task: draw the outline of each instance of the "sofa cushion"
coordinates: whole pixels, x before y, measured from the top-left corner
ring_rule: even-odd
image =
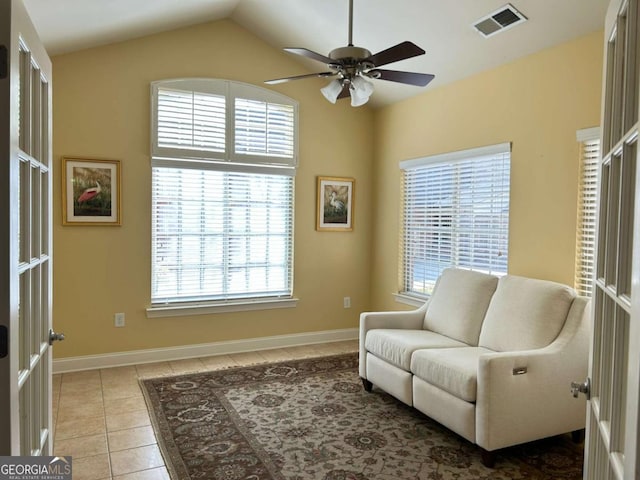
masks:
[[[441,334],[473,346],[477,346],[483,320],[498,282],[498,277],[473,271],[458,269],[445,269],[439,279],[429,302],[424,322],[424,328]]]
[[[422,330],[386,329],[374,329],[367,332],[365,340],[365,347],[367,351],[395,366],[410,371],[411,356],[415,350],[421,349],[449,347],[462,347],[466,346],[465,344],[439,334],[433,332]]]
[[[576,294],[570,287],[553,282],[508,275],[501,278],[487,311],[480,335],[479,345],[497,351],[509,351],[535,349],[547,346],[556,338],[563,326]]]
[[[478,364],[480,355],[493,352],[488,349],[480,347],[464,347],[462,348],[452,348],[421,350],[413,352],[411,363],[411,371],[417,377],[467,402],[476,402]]]

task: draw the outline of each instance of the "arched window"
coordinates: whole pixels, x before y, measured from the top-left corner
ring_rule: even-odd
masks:
[[[251,85],[218,79],[178,79],[152,82],[151,150],[152,154],[152,271],[150,316],[181,315],[188,313],[206,313],[220,309],[272,308],[292,305],[293,251],[293,211],[294,179],[297,162],[297,102],[277,93]]]

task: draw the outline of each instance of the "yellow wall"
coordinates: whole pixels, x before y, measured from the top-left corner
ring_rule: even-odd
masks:
[[[509,273],[551,280],[573,285],[576,225],[579,152],[576,137],[576,130],[599,125],[600,107],[603,32],[596,33],[437,89],[378,111],[375,116],[376,136],[373,193],[373,209],[376,213],[373,225],[372,309],[401,309],[390,294],[398,291],[398,232],[400,217],[400,172],[398,164],[402,160],[505,142],[512,142],[509,248]]]
[[[264,79],[305,73],[299,64],[228,19],[107,46],[54,57],[54,158],[57,163],[63,155],[122,160],[123,222],[122,227],[91,227],[61,226],[61,169],[54,170],[54,322],[56,330],[65,332],[67,340],[55,348],[57,358],[357,327],[358,314],[363,310],[403,308],[391,297],[398,289],[398,240],[401,160],[503,142],[513,142],[509,259],[510,273],[573,284],[578,163],[577,130],[599,124],[603,33],[596,33],[373,112],[366,107],[354,109],[346,101],[332,106],[318,92],[325,80],[308,80],[272,87],[300,102],[300,165],[296,179],[295,246],[295,294],[300,300],[297,308],[147,320],[145,313],[150,297],[150,224],[149,83],[157,79],[183,77],[215,77],[261,85]],[[355,231],[351,233],[315,232],[315,179],[317,175],[356,177]],[[113,313],[125,312],[127,327],[113,327]],[[341,306],[344,295],[352,297],[352,309]]]
[[[269,46],[230,20],[226,20],[54,57],[54,159],[57,163],[54,181],[54,321],[56,330],[64,332],[68,338],[55,349],[56,357],[66,357],[356,327],[359,312],[369,307],[371,211],[369,205],[373,151],[372,146],[373,113],[366,107],[354,109],[346,101],[331,106],[318,91],[327,82],[314,79],[272,87],[300,102],[300,165],[296,179],[295,230],[295,294],[300,300],[298,308],[147,320],[145,310],[150,300],[150,195],[151,175],[149,151],[150,81],[180,77],[209,77],[229,79],[260,85],[265,79],[305,73],[303,69],[286,54]],[[59,164],[62,155],[122,160],[122,227],[61,226],[61,176]],[[315,179],[316,175],[355,176],[355,232],[315,232]],[[126,313],[126,328],[114,328],[113,313]],[[343,309],[343,296],[351,296],[352,309]]]

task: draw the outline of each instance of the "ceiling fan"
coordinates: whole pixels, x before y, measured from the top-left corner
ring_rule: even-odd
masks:
[[[377,79],[424,87],[433,79],[435,75],[382,69],[378,67],[402,60],[425,54],[425,51],[410,41],[406,41],[372,55],[369,50],[353,45],[353,0],[349,0],[349,41],[348,46],[334,49],[326,56],[304,48],[284,48],[285,51],[312,59],[326,64],[330,71],[281,78],[265,81],[266,84],[276,84],[301,79],[316,77],[337,77],[321,90],[326,99],[333,103],[339,99],[351,96],[351,106],[359,106],[365,104],[374,90],[373,85],[368,79]]]

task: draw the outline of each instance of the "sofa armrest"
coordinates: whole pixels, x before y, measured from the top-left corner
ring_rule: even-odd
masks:
[[[587,374],[589,347],[589,300],[579,297],[574,300],[563,329],[555,340],[548,346],[540,349],[524,351],[500,352],[482,355],[478,366],[476,414],[476,443],[489,451],[546,437],[584,428],[586,417],[586,399],[574,399],[570,392],[570,381],[583,381]]]
[[[373,312],[365,312],[360,314],[359,339],[359,373],[362,378],[366,378],[366,357],[365,340],[368,330],[385,328],[392,329],[409,329],[418,330],[423,328],[425,314],[427,309],[428,301],[418,309],[407,311]]]

